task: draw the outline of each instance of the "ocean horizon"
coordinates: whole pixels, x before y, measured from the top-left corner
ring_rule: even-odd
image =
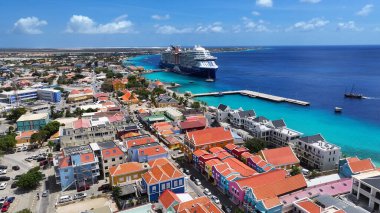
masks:
[[[371,157],[376,164],[380,166],[380,86],[380,70],[376,70],[380,65],[380,46],[348,46],[299,46],[263,47],[248,51],[236,52],[224,52],[212,54],[218,57],[217,63],[219,67],[216,81],[211,83],[201,79],[169,72],[156,72],[143,75],[149,79],[154,80],[158,79],[167,83],[175,82],[182,86],[174,89],[179,92],[191,91],[193,93],[246,89],[311,102],[311,106],[307,107],[284,103],[276,103],[240,95],[227,95],[219,97],[200,97],[196,99],[203,101],[212,106],[216,106],[222,103],[234,108],[253,109],[259,115],[274,119],[284,119],[289,128],[302,132],[306,136],[321,133],[326,140],[341,147],[344,154],[364,158]],[[146,55],[133,58],[127,62],[150,69],[156,69],[159,61],[159,55]],[[361,93],[370,98],[361,100],[344,99],[344,92],[351,89],[354,85],[357,92]],[[334,107],[343,107],[343,114],[334,113]]]

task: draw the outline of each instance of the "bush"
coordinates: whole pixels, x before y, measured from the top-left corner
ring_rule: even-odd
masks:
[[[250,150],[250,153],[256,153],[262,150],[263,149],[265,149],[267,144],[266,141],[263,140],[258,138],[254,138],[247,140],[244,145],[246,148]]]

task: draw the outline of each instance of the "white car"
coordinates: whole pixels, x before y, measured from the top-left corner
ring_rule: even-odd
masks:
[[[5,169],[1,170],[0,169],[0,174],[6,174],[7,172],[7,170]]]
[[[85,198],[87,195],[86,193],[79,193],[74,195],[74,200]]]
[[[7,186],[7,183],[6,182],[2,182],[1,184],[0,182],[0,190],[4,190]]]
[[[217,204],[220,204],[220,200],[215,196],[212,196],[212,200]]]
[[[208,188],[205,188],[203,193],[208,196],[212,194],[211,193]]]
[[[201,183],[199,179],[197,179],[193,182],[195,182],[195,184],[199,186],[200,184],[201,186]]]

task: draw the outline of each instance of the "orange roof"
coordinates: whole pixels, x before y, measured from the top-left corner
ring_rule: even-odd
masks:
[[[209,152],[213,154],[216,154],[220,152],[226,152],[226,150],[220,147],[213,147],[209,149]]]
[[[158,155],[162,154],[166,154],[168,152],[160,145],[156,145],[158,146],[153,146],[139,149],[139,155],[150,156]]]
[[[274,207],[278,206],[282,204],[279,198],[277,197],[271,197],[273,198],[268,198],[263,200],[263,203],[266,209],[270,209]]]
[[[127,174],[134,173],[145,170],[144,165],[144,164],[136,162],[129,162],[121,164],[120,164],[116,166],[113,166],[109,168],[110,174],[111,176],[115,176]]]
[[[112,147],[114,148],[104,149],[100,152],[102,152],[102,157],[105,159],[112,158],[110,157],[115,157],[119,156],[124,155],[123,151],[118,147]]]
[[[227,163],[230,167],[240,174],[241,176],[246,177],[253,176],[251,175],[257,174],[257,172],[242,162],[235,158],[226,158],[223,162]]]
[[[222,164],[223,162],[218,159],[212,159],[208,161],[205,163],[205,166],[211,167],[210,168],[214,165]]]
[[[92,162],[95,160],[94,154],[92,153],[84,153],[86,154],[81,154],[80,157],[81,163],[85,163]]]
[[[224,147],[227,149],[231,151],[239,146],[236,145],[231,143],[232,144],[228,144]]]
[[[145,178],[146,183],[151,184],[157,183],[175,178],[179,178],[185,176],[178,170],[179,169],[167,160],[168,159],[162,158],[166,160],[160,160],[160,162],[156,163],[157,160],[153,161],[154,162],[149,162],[150,165],[154,165],[149,171],[144,174],[143,175],[144,180]]]
[[[68,167],[71,163],[71,159],[68,155],[67,157],[62,158],[59,163],[59,167],[62,168]]]
[[[121,136],[119,136],[123,139],[127,138],[142,135],[139,133],[131,132],[127,132],[129,133],[124,134]]]
[[[254,156],[254,155],[248,152],[245,152],[241,154],[241,156],[243,159],[247,159]]]
[[[23,138],[30,138],[33,134],[39,132],[35,130],[29,130],[27,131],[22,132],[18,135],[17,135],[15,139],[17,140]]]
[[[142,138],[134,139],[130,140],[129,139],[126,143],[127,148],[130,148],[134,146],[142,145],[152,143],[156,141],[151,137],[144,137]]]
[[[193,155],[197,156],[198,157],[203,156],[201,155],[206,155],[210,154],[210,153],[204,150],[200,149],[198,151],[197,149],[194,153],[193,151]]]
[[[176,200],[179,204],[180,200],[179,197],[173,192],[171,190],[167,189],[160,195],[159,200],[162,204],[165,209],[168,209]]]
[[[80,94],[80,91],[75,89],[71,91],[70,94],[74,94],[72,95],[76,94]]]
[[[158,158],[160,159],[156,159],[148,162],[148,163],[150,166],[151,167],[160,166],[164,165],[168,163],[170,163],[170,161],[166,158]]]
[[[377,168],[373,165],[373,164],[370,158],[366,159],[360,160],[356,158],[357,159],[353,158],[355,159],[348,159],[348,164],[351,169],[353,173],[358,173],[367,171],[371,171]]]
[[[230,157],[234,157],[232,155],[225,151],[226,152],[221,152],[217,154],[217,158],[221,160],[223,160]]]
[[[284,195],[291,192],[307,187],[307,184],[302,174],[298,174],[298,175],[293,176],[268,184],[255,188],[254,192],[256,199],[261,200],[278,196]]]
[[[239,186],[242,190],[245,187],[254,188],[261,187],[259,186],[265,185],[282,180],[284,180],[286,177],[287,173],[285,170],[279,169],[278,170],[274,170],[266,173],[261,173],[257,175],[247,178],[241,179],[235,182],[239,185]]]
[[[195,145],[195,146],[199,146],[209,144],[231,140],[232,142],[233,138],[231,132],[228,130],[226,130],[222,127],[218,127],[214,128],[208,128],[206,129],[189,132],[186,133],[188,138],[192,140]]]
[[[90,88],[87,88],[82,91],[85,93],[92,93],[94,91]]]
[[[316,204],[311,201],[307,199],[300,201],[296,203],[296,204],[309,213],[320,213],[322,212],[322,208]]]
[[[270,163],[271,164],[275,166],[289,165],[296,164],[300,162],[298,158],[297,158],[295,154],[289,146],[285,147],[270,149],[261,150],[260,152],[264,159]]]
[[[202,196],[189,201],[183,202],[173,207],[177,213],[188,213],[192,212],[203,213],[212,213],[210,212],[216,213],[220,213],[224,212],[217,207],[215,205],[208,197],[204,196]]]

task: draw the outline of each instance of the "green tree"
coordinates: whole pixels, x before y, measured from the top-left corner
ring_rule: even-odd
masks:
[[[40,130],[40,131],[31,135],[30,143],[36,143],[40,146],[42,146],[45,141],[46,141],[50,134],[49,133],[47,130]]]
[[[114,77],[119,79],[123,78],[123,75],[120,73],[116,73]]]
[[[301,173],[301,171],[300,167],[296,166],[294,166],[291,168],[290,175],[293,176],[294,176]]]
[[[55,143],[52,141],[48,141],[47,147],[48,146],[50,150],[50,151],[51,153],[54,147],[55,147]],[[50,153],[49,152],[49,154],[50,154]]]
[[[55,87],[54,89],[62,91],[61,92],[62,94],[64,92],[64,89],[61,87]]]
[[[42,129],[48,131],[49,134],[48,135],[49,137],[54,134],[58,131],[59,131],[60,123],[57,121],[52,121],[50,122]]]
[[[105,80],[101,86],[101,90],[104,92],[113,92],[113,88],[112,81],[108,80],[106,80],[106,82]]]
[[[39,184],[43,177],[42,173],[38,170],[41,169],[38,167],[37,167],[30,169],[28,172],[21,175],[16,184],[19,188],[28,190],[33,189],[35,189]]]
[[[263,140],[258,138],[252,138],[245,141],[244,146],[251,151],[249,152],[252,153],[256,153],[260,151],[265,148],[266,148],[267,142]]]
[[[112,193],[113,197],[116,199],[118,199],[121,195],[121,188],[119,186],[115,186],[114,188],[113,186]]]
[[[0,151],[7,152],[11,151],[16,145],[17,141],[15,140],[15,136],[17,136],[13,133],[11,134],[10,134],[3,136],[0,137]]]
[[[27,110],[23,107],[18,107],[20,108],[12,109],[10,112],[7,117],[7,119],[12,121],[13,122],[17,121],[21,116],[27,112]]]
[[[194,102],[191,104],[191,108],[198,109],[199,109],[201,105],[200,104],[199,102]]]
[[[111,71],[110,71],[106,73],[106,78],[112,78],[116,75]]]

